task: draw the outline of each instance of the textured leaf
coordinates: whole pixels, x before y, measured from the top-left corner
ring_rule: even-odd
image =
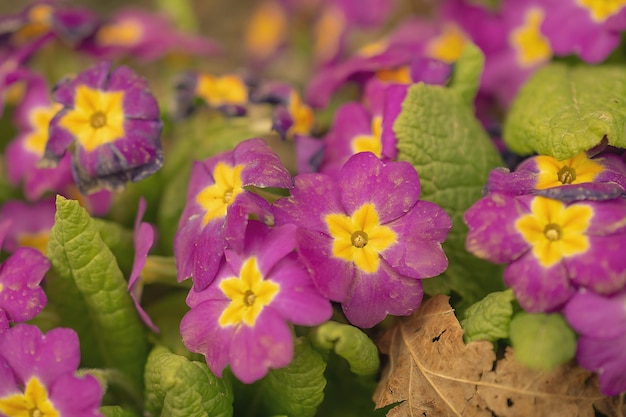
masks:
[[[521,363],[531,368],[549,370],[574,358],[576,350],[576,336],[574,332],[567,324],[562,315],[558,314],[529,314],[521,311],[513,319],[510,324],[510,336],[511,344],[515,351],[515,359]]]
[[[311,332],[310,337],[312,344],[319,349],[332,350],[338,355],[347,360],[350,366],[350,370],[357,375],[371,375],[375,373],[379,370],[380,362],[377,348],[373,341],[362,331],[358,328],[350,325],[329,321],[316,328]]]
[[[615,398],[605,398],[598,392],[597,377],[570,362],[549,372],[531,370],[515,361],[511,349],[507,349],[504,358],[497,360],[491,343],[486,341],[463,342],[462,330],[445,295],[438,295],[424,302],[414,315],[399,320],[383,337],[380,343],[381,351],[389,355],[389,364],[384,371],[374,396],[377,407],[400,403],[389,411],[388,416],[466,417],[485,416],[511,417],[515,416],[570,417],[595,416],[594,407],[616,410],[625,406]]]
[[[473,305],[465,311],[465,319],[461,322],[464,332],[464,340],[467,342],[477,340],[486,340],[494,342],[500,339],[505,339],[509,337],[509,328],[513,311],[512,302],[514,298],[512,291],[508,290],[491,293],[481,300]]]
[[[501,158],[487,135],[472,113],[472,109],[455,90],[418,83],[411,87],[403,104],[403,109],[393,126],[398,138],[399,159],[410,162],[416,168],[420,178],[422,192],[420,198],[440,205],[452,217],[453,227],[443,246],[449,260],[449,267],[441,277],[422,281],[428,294],[457,292],[463,301],[455,307],[460,311],[481,299],[490,292],[505,289],[501,279],[502,267],[477,259],[465,250],[465,237],[468,229],[463,220],[463,213],[481,197],[483,187],[492,168],[503,165]]]
[[[550,155],[560,160],[570,158],[581,152],[599,145],[605,137],[610,145],[626,149],[626,131],[624,127],[626,120],[626,73],[622,66],[568,66],[562,63],[554,63],[537,71],[520,91],[513,104],[504,126],[504,140],[513,151],[522,155],[536,153]]]
[[[484,65],[484,54],[475,44],[468,42],[465,46],[462,55],[455,65],[453,77],[450,87],[460,95],[466,103],[471,104],[476,96],[480,82],[480,78]]]
[[[57,207],[54,226],[51,230],[48,253],[54,272],[48,275],[46,289],[50,302],[54,304],[61,318],[62,324],[73,328],[79,333],[82,364],[87,367],[114,368],[130,376],[139,387],[143,378],[143,366],[147,352],[147,347],[143,329],[131,298],[126,289],[127,285],[113,255],[103,241],[94,221],[76,201],[57,196]]]
[[[146,388],[145,399],[146,416],[191,417],[227,417],[233,414],[233,400],[232,389],[225,379],[220,379],[212,374],[205,363],[189,360],[182,356],[170,353],[168,349],[162,346],[156,346],[149,355],[145,373]]]
[[[119,267],[125,277],[131,276],[130,275],[134,258],[133,232],[123,227],[115,222],[95,218],[94,221],[102,239],[114,255],[117,261]]]

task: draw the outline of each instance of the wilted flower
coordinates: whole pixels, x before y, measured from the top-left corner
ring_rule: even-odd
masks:
[[[9,417],[18,416],[87,416],[97,417],[102,416],[99,410],[104,390],[92,375],[80,377],[74,375],[80,362],[79,339],[75,331],[67,328],[56,328],[44,335],[36,326],[20,324],[0,334],[0,415]]]
[[[181,332],[184,344],[192,351],[205,355],[208,366],[214,374],[221,377],[224,368],[229,364],[236,377],[245,383],[251,383],[265,376],[269,369],[287,366],[291,361],[293,354],[293,334],[288,323],[307,326],[318,325],[330,318],[332,311],[331,304],[318,293],[305,267],[298,261],[295,251],[295,226],[291,225],[269,228],[258,221],[251,221],[245,233],[245,246],[241,252],[227,248],[225,261],[221,265],[214,282],[202,291],[190,291],[186,303],[192,308],[181,320]]]
[[[619,290],[626,284],[626,259],[623,255],[623,248],[626,243],[626,224],[623,217],[626,212],[626,200],[580,201],[568,204],[547,197],[529,195],[516,197],[494,193],[475,203],[465,214],[465,221],[470,228],[466,241],[467,250],[477,256],[495,263],[509,263],[504,274],[505,283],[513,288],[516,298],[525,310],[533,312],[546,312],[558,310],[569,300],[580,287],[606,294]]]
[[[156,99],[148,91],[147,82],[127,67],[120,67],[111,71],[111,63],[103,62],[61,83],[54,90],[54,98],[65,107],[50,121],[50,134],[44,156],[46,163],[55,166],[73,143],[72,165],[74,177],[82,192],[91,193],[103,188],[115,190],[124,186],[127,181],[138,181],[151,175],[162,167],[163,159],[160,140],[162,124]]]
[[[371,327],[383,320],[387,314],[409,315],[420,305],[423,294],[421,279],[438,275],[447,268],[447,259],[441,247],[451,227],[451,219],[441,208],[430,202],[418,201],[420,187],[417,171],[407,162],[382,163],[373,153],[365,152],[352,156],[339,173],[338,179],[324,174],[305,174],[296,176],[296,184],[291,197],[277,200],[273,206],[277,224],[294,224],[298,226],[298,251],[309,269],[320,292],[330,300],[340,302],[348,320],[359,327]]]
[[[233,151],[225,152],[193,165],[187,196],[187,203],[180,219],[179,228],[174,241],[174,247],[179,281],[192,277],[195,287],[199,290],[205,288],[214,278],[227,247],[232,247],[237,251],[241,251],[243,246],[243,236],[249,216],[254,216],[264,222],[273,223],[269,204],[262,197],[244,188],[252,186],[263,188],[270,187],[289,188],[293,185],[291,176],[281,163],[279,158],[262,139],[255,138],[244,141],[238,144]]]

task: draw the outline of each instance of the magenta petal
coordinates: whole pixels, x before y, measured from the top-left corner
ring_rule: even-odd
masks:
[[[287,366],[293,357],[293,336],[290,328],[280,316],[269,307],[265,307],[257,319],[253,328],[243,325],[238,328],[234,335],[231,343],[230,362],[233,373],[239,380],[245,383],[252,383],[264,377],[271,368],[279,368]]]
[[[49,389],[49,396],[51,401],[61,416],[92,417],[97,417],[101,416],[99,410],[102,400],[103,394],[103,390],[96,378],[90,375],[86,375],[83,377],[77,377],[72,374],[68,374],[60,376]]]
[[[504,273],[504,282],[513,289],[516,298],[523,309],[529,312],[551,312],[557,310],[575,294],[575,290],[570,283],[567,271],[563,265],[559,263],[549,268],[542,267],[530,252],[508,265]]]
[[[612,396],[620,394],[626,391],[626,351],[623,347],[626,342],[626,337],[624,336],[615,340],[592,339],[592,338],[581,337],[578,342],[576,360],[583,367],[598,372],[599,376],[600,389],[603,394],[607,396]]]
[[[341,189],[341,200],[346,210],[350,215],[366,203],[373,203],[378,213],[381,223],[386,223],[403,215],[413,207],[419,198],[420,186],[417,172],[413,166],[405,162],[384,163],[369,151],[353,155],[346,163],[339,174],[339,181]]]
[[[177,263],[178,275],[178,280],[181,281],[192,276],[194,283],[194,287],[200,290],[209,285],[214,279],[224,255],[223,224],[219,221],[210,222],[202,229],[201,224],[202,218],[197,218],[190,221],[177,232],[174,249]]]
[[[626,234],[620,235],[608,236],[588,236],[590,246],[587,251],[579,255],[564,259],[564,263],[567,268],[571,281],[578,285],[592,290],[599,293],[606,294],[613,293],[623,288],[626,284],[626,258],[624,250],[626,246]]]
[[[250,221],[246,230],[245,241],[246,253],[255,254],[264,254],[258,258],[259,267],[262,274],[266,277],[279,261],[290,253],[294,252],[296,247],[296,233],[297,227],[292,224],[287,224],[270,228],[259,222],[255,221]],[[266,249],[271,247],[271,251]]]
[[[10,364],[0,355],[0,398],[13,394],[20,393],[19,385],[14,374]],[[0,327],[0,336],[3,331]],[[0,308],[0,316],[3,314]]]
[[[577,332],[586,336],[586,337],[608,339],[618,337],[624,334],[624,329],[626,329],[626,314],[624,307],[625,296],[623,292],[619,295],[615,297],[608,297],[600,295],[590,291],[581,290],[569,301],[564,310],[565,315],[572,328]]]
[[[147,81],[133,72],[129,67],[121,66],[112,71],[110,76],[107,88],[108,91],[124,91],[124,97],[123,106],[125,116],[130,119],[153,120],[158,120],[160,116],[158,104],[156,100],[149,91]]]
[[[324,296],[333,301],[343,302],[346,298],[354,276],[354,264],[332,256],[332,239],[325,234],[304,229],[299,229],[297,234],[298,246],[298,252],[309,269],[312,273],[312,277],[319,290]]]
[[[250,217],[255,217],[265,223],[269,224],[273,223],[273,217],[269,203],[265,199],[254,193],[245,191],[236,198],[228,207],[226,216],[223,222],[223,237],[225,247],[230,247],[239,252],[243,251],[244,243],[243,237],[246,233],[246,229]],[[215,222],[222,222],[222,219],[216,219]]]
[[[341,304],[347,319],[356,326],[363,328],[370,328],[379,323],[389,314],[400,316],[407,316],[414,312],[419,306],[423,297],[423,290],[421,281],[403,276],[398,274],[381,261],[381,267],[375,274],[366,274],[357,272],[353,281],[348,298]]]
[[[233,151],[233,161],[237,164],[243,164],[244,168],[241,174],[243,186],[252,185],[263,188],[267,187],[290,188],[293,186],[292,177],[283,165],[278,156],[264,140],[259,138],[252,138],[244,141],[238,144]]]

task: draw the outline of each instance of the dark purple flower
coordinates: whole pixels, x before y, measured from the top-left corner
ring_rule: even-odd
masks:
[[[565,307],[564,312],[568,322],[579,335],[576,358],[578,363],[583,367],[599,374],[600,390],[605,396],[614,396],[626,391],[626,339],[626,290],[610,295],[601,295],[588,291],[582,290],[575,294]]]
[[[439,207],[432,203],[418,200],[420,188],[419,180],[415,168],[405,162],[392,162],[385,164],[372,153],[366,152],[353,155],[339,173],[337,178],[322,174],[305,174],[296,176],[296,184],[291,197],[277,200],[273,206],[277,224],[294,224],[298,226],[298,251],[309,269],[320,292],[331,300],[340,302],[348,320],[359,327],[372,327],[389,315],[410,315],[420,304],[423,294],[421,279],[438,275],[447,268],[447,259],[441,247],[451,227],[450,217]]]
[[[281,163],[279,158],[262,139],[254,138],[239,143],[233,151],[225,152],[193,165],[187,196],[187,203],[180,219],[179,228],[174,241],[174,247],[179,281],[192,277],[196,289],[200,290],[206,287],[214,278],[224,254],[224,249],[231,247],[238,252],[243,249],[243,237],[248,219],[252,215],[266,223],[271,224],[273,220],[269,204],[262,197],[244,188],[252,186],[262,188],[270,187],[287,188],[292,187],[292,177]]]
[[[525,310],[533,312],[547,312],[559,310],[572,296],[580,286],[606,295],[626,286],[626,259],[623,255],[623,248],[626,243],[626,200],[622,199],[599,201],[581,201],[568,204],[541,196],[528,195],[516,197],[503,194],[493,193],[474,204],[465,214],[465,221],[470,228],[466,241],[467,250],[477,256],[495,263],[508,263],[504,276],[505,283],[512,287],[520,304]]]
[[[61,83],[54,90],[54,99],[65,107],[52,118],[44,159],[53,167],[73,144],[72,165],[74,177],[81,191],[87,194],[104,188],[114,190],[122,188],[127,181],[139,181],[153,174],[162,166],[163,160],[160,138],[162,125],[157,101],[148,90],[147,82],[127,67],[121,67],[111,70],[111,63],[103,62]]]
[[[95,377],[88,375],[80,377],[75,375],[80,362],[79,340],[75,331],[68,328],[56,328],[44,335],[36,326],[20,324],[0,334],[0,416],[27,416],[31,415],[54,416],[101,417],[99,409],[103,395],[103,390]]]
[[[291,361],[293,354],[293,333],[288,323],[306,326],[318,325],[332,317],[331,304],[318,293],[306,269],[298,260],[295,252],[296,238],[296,226],[290,225],[270,228],[257,221],[250,221],[245,233],[245,246],[241,252],[229,249],[213,283],[201,291],[190,291],[186,303],[192,308],[181,320],[181,332],[184,344],[191,351],[203,354],[211,371],[220,378],[224,368],[229,364],[236,377],[245,383],[251,383],[265,376],[269,369],[287,366]]]

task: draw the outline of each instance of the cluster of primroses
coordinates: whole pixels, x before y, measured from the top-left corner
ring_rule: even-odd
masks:
[[[250,72],[220,75],[194,70],[179,76],[174,119],[189,116],[202,104],[229,117],[244,116],[254,104],[272,104],[272,129],[295,144],[297,175],[293,176],[261,138],[246,139],[230,151],[194,162],[174,248],[179,281],[191,278],[193,285],[186,300],[190,309],[181,322],[182,340],[191,351],[203,354],[210,369],[219,377],[227,365],[242,382],[256,382],[271,369],[288,365],[293,355],[293,326],[314,326],[331,318],[334,302],[353,325],[370,329],[389,315],[408,315],[417,309],[424,295],[420,279],[436,276],[448,267],[441,245],[452,225],[449,216],[435,204],[419,200],[419,173],[408,163],[395,161],[398,155],[393,127],[410,84],[420,82],[445,86],[468,40],[478,45],[487,57],[476,108],[486,118],[492,105],[506,109],[519,87],[533,71],[556,56],[575,54],[589,63],[602,62],[619,44],[620,32],[626,29],[626,7],[597,1],[504,1],[496,10],[459,0],[442,1],[431,18],[402,18],[391,33],[357,49],[350,49],[350,35],[364,29],[376,31],[393,16],[396,1],[324,0],[310,1],[260,1],[246,35]],[[72,329],[57,328],[44,335],[33,325],[19,324],[36,316],[47,302],[40,284],[50,264],[43,254],[55,212],[51,193],[79,199],[92,215],[107,215],[114,196],[129,181],[141,181],[161,168],[164,157],[159,137],[163,125],[157,100],[149,93],[147,82],[128,68],[102,61],[52,86],[27,63],[42,48],[59,45],[95,59],[130,57],[149,63],[175,51],[207,57],[218,52],[215,42],[179,33],[162,17],[138,10],[122,11],[105,20],[90,10],[42,0],[13,15],[0,18],[0,98],[14,106],[12,115],[18,133],[5,150],[6,175],[13,186],[22,187],[24,200],[3,202],[0,215],[5,250],[11,253],[0,268],[0,414],[21,415],[37,410],[45,415],[97,415],[103,392],[95,377],[75,374],[79,364],[78,337]],[[582,154],[565,162],[541,155],[527,160],[513,172],[498,169],[490,175],[486,195],[468,211],[468,251],[494,262],[509,264],[504,277],[522,307],[531,312],[563,312],[579,336],[578,363],[599,373],[603,393],[610,395],[626,391],[624,343],[626,263],[621,253],[626,240],[626,172],[623,155],[605,152],[598,155]],[[302,94],[288,83],[254,78],[289,53],[292,16],[304,14],[314,21],[310,62],[316,70]],[[145,207],[142,202],[135,223],[135,260],[128,286],[142,319],[152,330],[157,330],[139,304],[140,272],[154,238],[154,229],[141,221]],[[324,109],[348,82],[359,87],[338,107],[329,126],[316,124],[315,109]]]

